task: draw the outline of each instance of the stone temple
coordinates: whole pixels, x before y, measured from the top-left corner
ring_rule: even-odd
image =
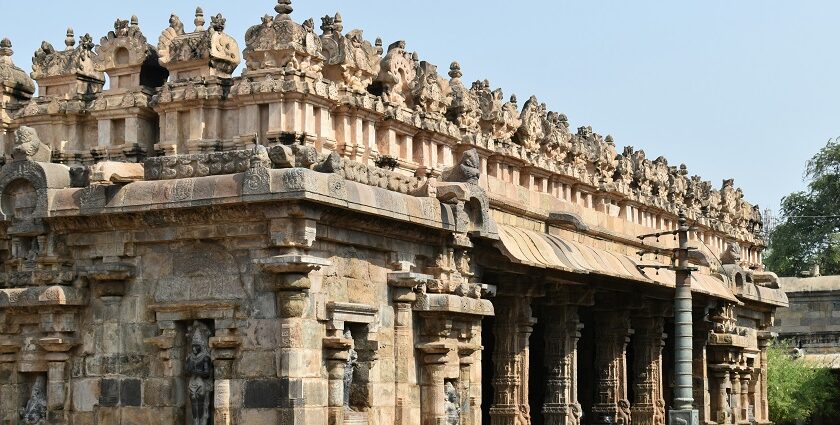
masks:
[[[0,181],[0,424],[498,424],[663,424],[673,406],[675,271],[638,266],[672,264],[673,236],[640,240],[640,234],[677,230],[679,211],[687,215],[693,272],[693,398],[702,424],[768,423],[766,353],[775,308],[788,304],[774,274],[762,270],[761,216],[729,179],[719,189],[661,157],[653,159],[629,146],[618,154],[613,139],[584,126],[573,132],[566,117],[532,97],[520,103],[485,80],[465,83],[457,61],[444,70],[419,58],[404,41],[370,42],[359,29],[346,32],[340,14],[297,23],[289,0],[282,0],[246,32],[244,49],[225,30],[225,17],[197,10],[193,27],[173,15],[157,39],[144,34],[136,18],[118,21],[100,38],[68,32],[60,49],[45,41],[33,55],[31,75],[12,63],[12,42],[0,42],[0,137],[4,159]]]

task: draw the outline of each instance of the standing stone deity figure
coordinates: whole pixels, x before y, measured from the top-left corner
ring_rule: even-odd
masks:
[[[344,406],[346,409],[350,409],[350,395],[355,367],[358,361],[358,354],[352,346],[349,350],[349,354],[344,372],[344,383],[343,381],[344,389]],[[343,337],[346,339],[352,340],[352,334],[350,330],[346,330]]]
[[[209,425],[209,420],[210,399],[213,386],[212,377],[212,367],[208,344],[210,332],[206,325],[195,320],[189,330],[190,352],[186,359],[186,373],[189,378],[188,389],[191,405],[192,421],[191,425]]]
[[[460,415],[461,411],[458,392],[452,381],[446,381],[444,388],[445,401],[446,423],[448,425],[456,425],[460,424]]]
[[[29,425],[43,425],[46,421],[46,412],[47,408],[46,391],[46,380],[44,375],[38,375],[32,386],[29,400],[26,405],[21,414],[22,424]]]

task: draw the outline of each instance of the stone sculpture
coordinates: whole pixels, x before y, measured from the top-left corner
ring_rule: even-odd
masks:
[[[477,184],[480,176],[480,160],[477,152],[475,149],[471,149],[464,152],[461,158],[456,166],[444,170],[441,177],[441,180],[447,182],[461,182],[473,184]]]
[[[189,378],[188,385],[188,391],[191,404],[192,421],[191,425],[208,425],[209,417],[211,394],[213,388],[212,367],[208,343],[210,332],[206,325],[195,320],[189,330],[190,353],[187,357],[185,371]]]
[[[314,20],[308,19],[302,25],[298,24],[291,19],[290,15],[293,10],[290,0],[278,0],[275,10],[278,14],[273,18],[267,15],[263,18],[260,24],[250,27],[245,34],[246,46],[243,55],[246,60],[247,71],[252,72],[262,70],[283,68],[288,70],[301,72],[313,77],[320,77],[324,61],[321,39],[314,32]]]
[[[22,126],[15,133],[15,140],[12,155],[13,160],[29,160],[41,162],[50,162],[51,158],[51,151],[50,147],[40,141],[36,130],[30,127]]]
[[[43,425],[46,421],[46,412],[47,408],[46,391],[46,380],[44,375],[38,375],[33,383],[27,403],[21,414],[22,423],[25,425]]]
[[[358,354],[354,347],[350,347],[349,350],[348,357],[344,372],[343,384],[344,388],[344,397],[343,404],[346,409],[350,409],[350,398],[355,368],[358,361]],[[354,339],[350,330],[346,330],[344,333],[344,338],[348,340]]]
[[[460,418],[461,410],[458,391],[452,381],[446,381],[444,388],[446,419],[446,425],[460,425]]]

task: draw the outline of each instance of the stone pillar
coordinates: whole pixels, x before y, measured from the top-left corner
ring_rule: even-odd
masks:
[[[551,306],[546,312],[545,322],[546,384],[545,400],[542,410],[546,425],[580,425],[581,409],[577,399],[577,343],[580,337],[580,330],[583,325],[578,321],[577,306],[569,305],[562,306]]]
[[[730,371],[731,378],[730,401],[730,406],[732,417],[732,423],[741,423],[743,419],[742,414],[740,393],[741,389],[740,373],[736,368]]]
[[[445,404],[445,387],[444,370],[446,366],[449,348],[442,344],[425,344],[419,348],[424,353],[422,370],[421,375],[421,413],[423,425],[438,425],[445,424],[447,418]]]
[[[741,385],[739,389],[740,404],[739,406],[741,422],[746,424],[750,424],[750,415],[751,405],[749,399],[750,383],[752,376],[752,372],[750,368],[743,367],[739,372],[740,374],[740,383]]]
[[[635,394],[631,410],[633,425],[664,425],[665,419],[664,404],[662,382],[662,348],[664,344],[664,320],[662,316],[633,319],[634,335],[634,384]]]
[[[63,409],[65,400],[65,361],[48,361],[47,386],[47,406],[50,411]]]
[[[473,367],[475,363],[472,349],[464,351],[460,350],[458,353],[460,361],[460,373],[458,377],[458,383],[461,387],[457,389],[461,398],[461,421],[459,425],[472,425],[481,421],[481,395],[475,398],[472,390],[473,382],[472,375]],[[481,381],[477,384],[481,387]]]
[[[727,424],[731,423],[731,408],[729,404],[728,390],[730,387],[730,373],[729,366],[725,365],[710,366],[717,385],[713,392],[714,407],[712,413],[712,419],[719,424]]]
[[[394,369],[395,399],[395,424],[404,425],[413,425],[419,422],[420,410],[415,401],[419,399],[417,392],[417,382],[415,358],[414,315],[412,305],[417,298],[414,288],[424,284],[431,276],[409,271],[414,266],[409,261],[397,262],[398,270],[388,274],[388,281],[392,291],[392,298],[394,302]]]
[[[767,350],[771,340],[771,333],[768,331],[759,331],[758,336],[758,346],[759,352],[758,365],[756,365],[757,379],[755,384],[756,400],[755,410],[756,422],[760,424],[764,424],[769,423],[769,416],[767,394],[768,385],[767,378]]]
[[[345,372],[350,353],[349,350],[352,346],[353,342],[351,339],[340,336],[330,337],[324,339],[325,354],[328,377],[328,410],[327,417],[329,425],[341,425],[344,421],[344,412],[347,407],[344,403],[345,399]]]
[[[496,304],[496,320],[494,330],[496,342],[493,355],[494,373],[492,384],[494,391],[494,404],[490,407],[491,425],[518,425],[531,423],[528,400],[528,364],[529,360],[528,341],[535,320],[531,315],[530,299],[522,297],[498,297]]]
[[[213,421],[214,425],[230,425],[232,422],[230,409],[231,405],[231,380],[233,376],[233,363],[237,356],[237,350],[241,343],[241,339],[236,333],[233,320],[215,320],[215,335],[209,339],[209,343],[214,372],[214,399],[212,405],[214,409]]]
[[[629,310],[609,310],[596,312],[595,319],[595,336],[597,340],[595,358],[595,366],[598,374],[596,395],[592,410],[592,424],[599,425],[630,424],[630,406],[627,395],[626,356],[626,348],[632,331],[630,327]]]

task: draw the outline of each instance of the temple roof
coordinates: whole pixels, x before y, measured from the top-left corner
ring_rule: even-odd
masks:
[[[36,92],[34,82],[25,71],[14,64],[11,57],[13,53],[11,41],[7,38],[0,40],[0,83],[4,88],[9,89],[14,93],[24,95],[21,97],[29,97]]]

